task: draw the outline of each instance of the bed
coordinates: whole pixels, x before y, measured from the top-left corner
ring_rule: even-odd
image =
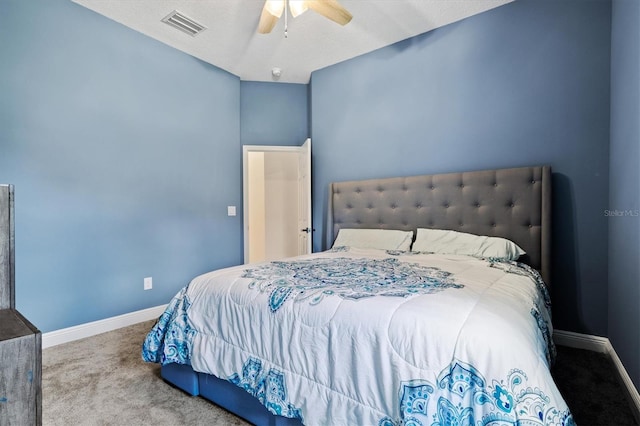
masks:
[[[225,268],[196,277],[175,296],[145,339],[142,351],[143,360],[161,363],[163,379],[191,394],[203,396],[257,425],[366,425],[573,425],[572,415],[548,372],[554,356],[550,307],[551,167],[541,166],[332,183],[329,188],[326,251],[284,260]]]

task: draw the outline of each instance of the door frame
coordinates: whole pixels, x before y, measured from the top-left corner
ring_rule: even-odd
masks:
[[[249,222],[249,213],[248,206],[249,202],[248,197],[248,156],[250,152],[261,152],[265,153],[270,152],[285,152],[300,153],[302,149],[302,146],[286,146],[264,145],[243,145],[243,257],[244,255],[243,262],[248,264],[249,256],[249,234],[248,230]],[[306,139],[303,143],[310,142],[310,139]],[[311,197],[311,188],[309,188],[309,197]],[[312,233],[309,233],[309,239],[311,240]],[[311,227],[312,223],[309,223],[309,227]]]

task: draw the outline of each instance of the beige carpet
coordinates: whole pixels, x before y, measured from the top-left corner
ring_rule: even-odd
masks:
[[[42,390],[43,420],[44,425],[231,425],[247,425],[244,421],[200,397],[192,397],[161,380],[159,365],[144,363],[141,358],[141,344],[154,322],[150,321],[69,343],[45,349],[43,353],[43,386]]]

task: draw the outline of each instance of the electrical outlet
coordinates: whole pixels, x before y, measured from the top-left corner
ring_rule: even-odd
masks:
[[[152,289],[153,286],[152,281],[152,277],[148,277],[144,278],[144,290],[148,290]]]

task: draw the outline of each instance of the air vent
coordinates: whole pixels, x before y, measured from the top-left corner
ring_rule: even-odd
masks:
[[[207,28],[196,22],[192,19],[187,17],[179,12],[175,10],[161,20],[162,21],[192,36],[195,36]]]

